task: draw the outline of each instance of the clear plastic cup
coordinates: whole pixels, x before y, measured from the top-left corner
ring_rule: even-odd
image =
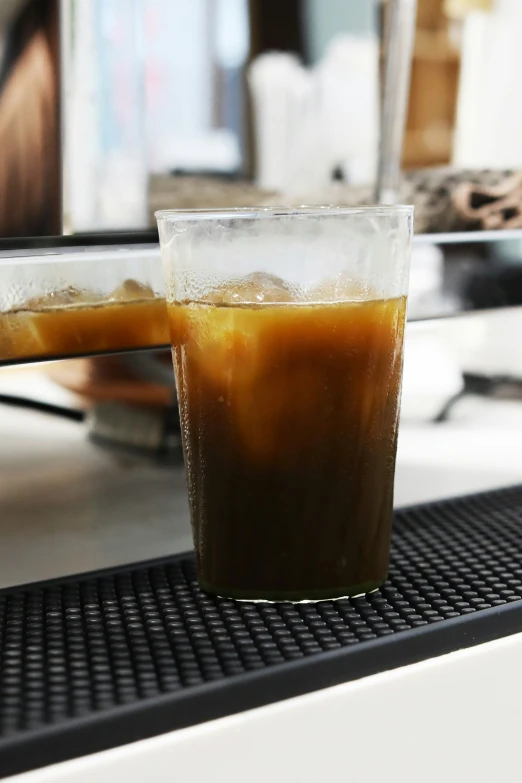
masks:
[[[388,572],[407,287],[413,211],[409,206],[350,208],[247,209],[157,212],[169,319],[179,399],[192,524],[200,584],[206,590],[223,596],[251,600],[315,600],[360,594],[378,588]]]

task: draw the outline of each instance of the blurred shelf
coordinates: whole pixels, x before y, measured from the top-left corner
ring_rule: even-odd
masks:
[[[25,247],[5,247],[0,243],[0,263],[9,259],[31,259],[31,263],[50,263],[73,260],[92,261],[102,256],[120,260],[124,258],[123,252],[130,251],[137,255],[140,254],[149,259],[156,255],[159,263],[159,244],[152,238],[147,242],[142,241],[140,236],[137,242],[130,234],[122,234],[118,247],[111,239],[107,242],[107,235],[99,234],[97,244],[83,243],[85,236],[46,238],[45,243],[39,246],[30,243]],[[431,244],[477,243],[522,240],[522,228],[511,230],[477,231],[468,231],[415,234],[413,239],[414,243]],[[72,244],[71,239],[76,239],[77,244]],[[80,259],[78,253],[83,253]]]
[[[423,244],[438,244],[477,243],[522,240],[522,229],[515,229],[511,230],[481,231],[446,232],[444,233],[416,234],[413,239],[414,243]]]

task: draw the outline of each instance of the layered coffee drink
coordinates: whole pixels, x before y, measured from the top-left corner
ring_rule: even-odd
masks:
[[[109,295],[103,296],[69,287],[44,296],[28,300],[21,306],[0,314],[0,364],[78,356],[143,348],[165,346],[169,342],[165,300],[156,296],[151,288],[134,280],[127,280]]]
[[[253,274],[234,290],[212,290],[198,299],[167,304],[176,373],[195,547],[201,584],[207,591],[236,598],[279,600],[309,600],[359,594],[379,587],[388,571],[406,297],[384,299],[361,296],[355,287],[330,296],[326,287],[308,301],[295,301],[292,291],[272,276]]]

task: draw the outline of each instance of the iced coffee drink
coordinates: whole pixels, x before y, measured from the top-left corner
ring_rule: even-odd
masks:
[[[390,287],[392,296],[373,289],[360,275],[343,272],[303,286],[267,271],[257,271],[214,286],[203,281],[198,297],[183,297],[181,287],[175,289],[167,307],[178,389],[191,515],[200,584],[208,592],[241,599],[312,600],[360,594],[377,588],[386,578],[389,559],[406,300],[403,286]]]

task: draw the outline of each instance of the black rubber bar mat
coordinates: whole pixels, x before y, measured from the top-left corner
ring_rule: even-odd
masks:
[[[0,777],[120,745],[397,667],[522,631],[522,486],[408,509],[396,514],[390,578],[381,590],[365,597],[298,605],[235,602],[208,597],[197,585],[193,555],[187,555],[0,592]]]

